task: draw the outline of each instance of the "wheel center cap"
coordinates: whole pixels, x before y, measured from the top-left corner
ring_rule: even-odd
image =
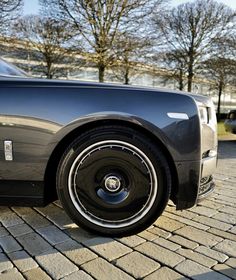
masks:
[[[115,176],[110,176],[106,178],[105,181],[105,188],[110,192],[116,192],[120,187],[121,186],[121,182],[119,178]]]

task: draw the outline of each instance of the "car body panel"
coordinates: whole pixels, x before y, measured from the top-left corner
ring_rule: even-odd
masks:
[[[178,210],[193,206],[197,200],[199,184],[201,177],[201,163],[203,142],[205,143],[204,149],[215,149],[217,144],[215,140],[214,129],[208,124],[205,129],[201,126],[197,102],[201,102],[207,106],[212,106],[208,98],[169,90],[159,89],[138,88],[127,86],[78,82],[72,81],[53,81],[19,78],[0,78],[0,143],[9,140],[13,142],[13,161],[6,161],[4,157],[4,146],[0,145],[0,198],[7,202],[9,183],[12,187],[14,182],[28,182],[28,189],[20,191],[18,196],[35,198],[44,201],[45,187],[42,183],[44,181],[48,163],[53,152],[65,137],[74,131],[90,124],[97,124],[101,121],[107,120],[112,121],[119,121],[123,124],[136,126],[153,135],[157,141],[165,147],[170,157],[177,175],[175,185],[176,183],[177,194],[175,200]],[[170,118],[167,113],[184,114],[187,118]],[[206,134],[213,136],[213,140],[204,141],[202,136]]]
[[[23,179],[29,173],[34,180],[43,180],[44,169],[40,170],[39,166],[43,161],[47,162],[51,152],[62,138],[74,129],[84,124],[102,119],[121,119],[138,125],[152,131],[166,146],[175,161],[196,160],[200,160],[200,141],[193,141],[197,138],[200,139],[199,130],[198,112],[194,100],[190,97],[186,95],[176,94],[169,92],[140,91],[136,91],[131,88],[117,87],[106,87],[98,85],[93,87],[89,84],[75,85],[75,83],[63,83],[35,81],[32,83],[24,80],[10,81],[0,81],[1,89],[1,98],[0,111],[2,120],[0,141],[3,141],[9,138],[14,142],[14,162],[8,164],[25,163],[24,170],[20,170],[19,174],[15,174],[15,167],[13,176],[11,176],[7,167],[7,177],[11,179]],[[185,112],[189,116],[189,120],[180,120],[169,118],[166,113],[173,111],[173,107],[178,112]],[[4,172],[1,167],[1,175],[4,179]],[[186,143],[183,147],[183,139],[185,139]],[[1,155],[4,153],[0,150]]]

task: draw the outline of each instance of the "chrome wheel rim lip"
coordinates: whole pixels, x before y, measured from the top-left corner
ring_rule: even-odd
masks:
[[[76,209],[85,219],[94,224],[100,226],[108,228],[121,228],[133,225],[139,221],[149,212],[153,205],[157,194],[158,186],[158,179],[156,174],[155,169],[151,161],[140,149],[133,145],[127,142],[116,140],[106,140],[95,143],[91,145],[85,149],[77,156],[72,165],[69,172],[68,181],[68,187],[70,198],[73,204]],[[96,150],[99,150],[105,147],[121,147],[122,149],[126,149],[132,152],[139,158],[149,171],[150,175],[150,182],[151,188],[149,197],[142,209],[134,215],[126,219],[113,221],[111,220],[106,220],[102,219],[87,211],[87,210],[83,205],[80,200],[76,189],[75,176],[72,174],[77,173],[78,169],[85,159],[87,157]]]

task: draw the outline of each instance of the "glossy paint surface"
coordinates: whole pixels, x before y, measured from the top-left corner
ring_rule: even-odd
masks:
[[[5,167],[5,172],[1,167],[1,176],[5,179],[16,179],[25,180],[32,178],[38,180],[43,179],[45,165],[52,151],[60,140],[73,129],[86,123],[96,121],[100,119],[120,118],[152,130],[167,146],[175,161],[192,160],[199,160],[199,126],[196,106],[193,100],[188,96],[169,92],[155,91],[144,89],[137,90],[127,87],[82,84],[58,82],[14,80],[0,81],[0,142],[8,139],[13,141],[14,149],[14,161],[9,163]],[[184,112],[189,116],[189,120],[181,120],[169,118],[166,113],[173,112]],[[3,151],[0,149],[0,161],[3,161]]]
[[[127,86],[59,81],[52,81],[28,79],[2,78],[0,84],[0,180],[33,181],[43,181],[47,164],[53,151],[66,135],[77,128],[89,123],[97,122],[101,120],[116,120],[144,128],[166,147],[176,167],[179,181],[189,186],[194,177],[195,185],[198,185],[200,168],[201,152],[201,136],[197,105],[192,97],[186,94],[157,89],[137,88]],[[4,157],[3,144],[4,140],[11,140],[13,144],[13,161],[6,161]],[[168,113],[186,113],[189,119],[176,119],[168,117]],[[191,166],[194,161],[194,169],[186,170],[187,175],[178,171],[184,166]]]

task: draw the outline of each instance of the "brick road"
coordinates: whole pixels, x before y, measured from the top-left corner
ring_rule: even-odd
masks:
[[[45,208],[1,207],[0,211],[0,280],[16,280],[21,279],[40,280],[55,279],[72,280],[107,279],[111,280],[122,279],[168,280],[177,279],[217,280],[236,279],[236,136],[234,141],[227,139],[219,142],[219,163],[215,178],[217,187],[213,195],[195,207],[187,211],[177,212],[170,203],[162,216],[154,225],[147,230],[137,235],[116,239],[100,237],[84,231],[71,222],[58,203],[51,204]]]

